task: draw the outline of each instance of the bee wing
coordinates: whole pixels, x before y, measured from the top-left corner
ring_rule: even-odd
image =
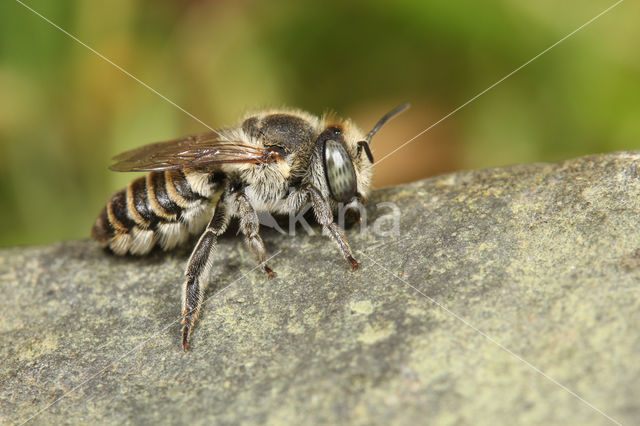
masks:
[[[187,168],[200,168],[223,163],[249,163],[258,164],[274,162],[280,159],[279,153],[268,148],[249,145],[236,141],[222,140],[218,134],[212,132],[146,145],[120,154],[114,157],[115,162],[109,169],[116,171],[157,171]]]

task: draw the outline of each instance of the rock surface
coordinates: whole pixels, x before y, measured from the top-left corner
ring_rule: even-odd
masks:
[[[179,332],[180,288],[188,250],[139,258],[119,258],[106,254],[91,241],[67,242],[46,247],[0,249],[0,423],[128,423],[371,424],[579,424],[640,423],[640,152],[626,152],[575,159],[554,165],[538,164],[452,174],[375,192],[368,205],[369,233],[353,229],[346,233],[362,267],[353,273],[332,244],[317,232],[311,237],[300,229],[294,238],[267,229],[262,232],[269,254],[283,250],[269,262],[279,277],[268,281],[239,240],[231,234],[220,241],[206,303],[192,338],[193,352],[182,353]],[[375,204],[392,201],[399,208],[399,228],[393,233],[392,207]]]

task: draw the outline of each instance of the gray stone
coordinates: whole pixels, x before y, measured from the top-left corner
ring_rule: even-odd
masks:
[[[640,184],[638,167],[640,151],[581,158],[553,165],[538,164],[452,174],[375,192],[368,204],[368,234],[353,228],[346,233],[363,267],[354,273],[316,226],[312,237],[299,228],[295,238],[266,229],[262,234],[269,254],[280,253],[269,262],[279,276],[268,282],[240,240],[231,233],[220,241],[206,303],[192,338],[193,352],[182,353],[179,330],[180,289],[188,248],[170,254],[155,253],[145,258],[119,258],[106,254],[91,241],[65,242],[46,247],[13,248],[0,250],[0,423],[117,423],[380,424],[610,424],[610,418],[627,424],[640,423]],[[376,203],[393,202],[400,210],[398,234],[384,236],[378,230],[392,231],[391,208]]]

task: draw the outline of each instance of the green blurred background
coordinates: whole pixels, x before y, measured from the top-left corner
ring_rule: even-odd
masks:
[[[376,158],[382,157],[614,3],[610,1],[459,0],[371,1],[366,2],[115,0],[109,2],[24,0],[29,5],[211,126],[233,124],[247,109],[291,105],[319,114],[329,109],[353,118],[366,131],[385,111],[402,102],[412,102],[413,108],[389,124],[374,141]],[[207,130],[201,125],[13,0],[4,0],[0,6],[0,246],[47,243],[55,240],[86,238],[95,217],[110,194],[134,177],[108,171],[109,159],[117,153],[142,144]],[[638,50],[640,5],[628,0],[375,167],[377,188],[455,170],[540,161],[555,161],[584,154],[636,148],[640,145],[640,55]]]

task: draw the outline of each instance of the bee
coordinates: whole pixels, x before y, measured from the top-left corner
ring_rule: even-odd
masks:
[[[240,231],[261,268],[271,278],[276,274],[266,263],[265,246],[259,234],[258,211],[280,214],[298,213],[309,202],[319,224],[337,245],[342,255],[354,270],[360,265],[354,257],[342,229],[333,221],[333,213],[341,203],[348,206],[363,201],[369,192],[374,161],[370,148],[371,139],[386,122],[410,106],[406,103],[385,114],[366,136],[351,121],[326,115],[320,118],[299,110],[272,110],[248,114],[236,126],[144,146],[117,155],[110,169],[118,172],[143,171],[149,174],[132,181],[127,188],[115,193],[106,203],[92,229],[92,237],[116,255],[145,255],[156,245],[167,251],[186,242],[190,235],[200,235],[187,263],[182,291],[182,347],[186,352],[189,348],[189,336],[200,310],[218,236],[224,233],[231,219],[238,218]]]

